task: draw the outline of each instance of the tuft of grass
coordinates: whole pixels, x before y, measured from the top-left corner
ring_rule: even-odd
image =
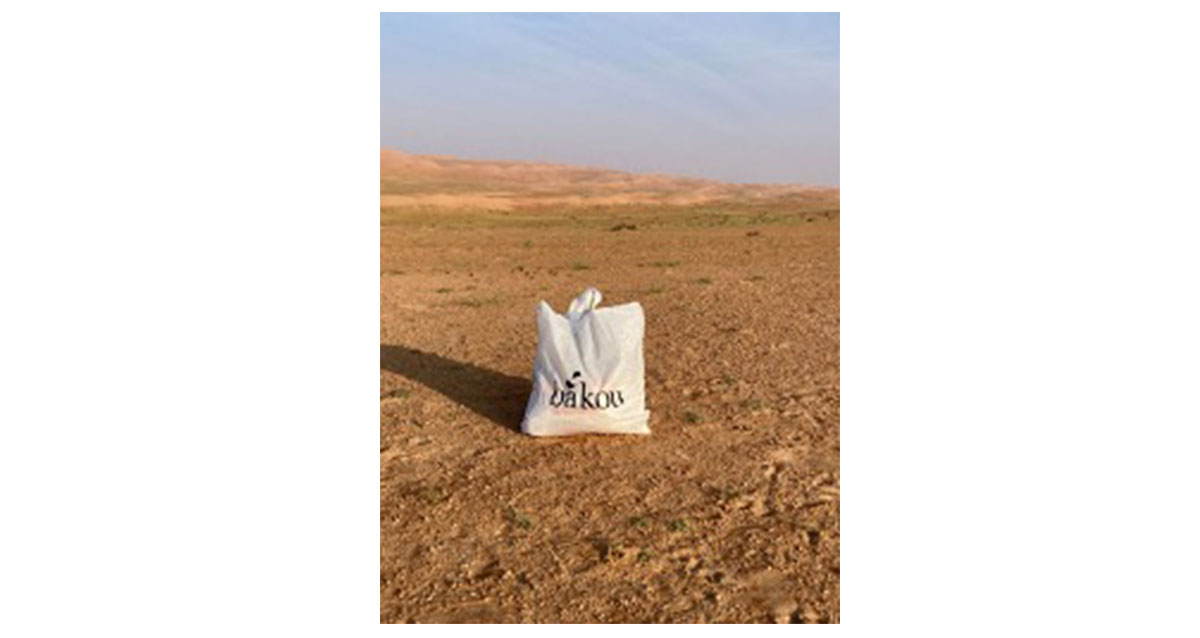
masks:
[[[749,277],[748,276],[747,281],[757,282],[766,280],[765,279],[765,277],[761,275],[753,275]]]
[[[532,523],[530,519],[510,506],[505,511],[505,520],[514,526],[524,530],[531,529]]]
[[[684,421],[689,424],[695,424],[701,422],[701,417],[696,413],[691,411],[687,411],[684,415]]]
[[[407,388],[399,388],[386,393],[380,399],[394,398],[397,399],[401,399],[409,397],[413,391]]]
[[[753,230],[746,233],[747,238],[748,237],[755,237],[761,235],[761,232],[757,230]]]
[[[642,528],[646,528],[649,523],[649,518],[642,516],[637,516],[639,517],[634,517],[629,520],[629,525],[632,526]]]
[[[444,287],[443,288],[439,288],[435,290],[435,293],[442,294],[453,292],[453,289]]]
[[[637,230],[637,226],[634,224],[618,223],[610,228],[610,231],[633,230]]]
[[[741,407],[753,410],[757,410],[762,408],[764,404],[763,404],[762,400],[755,398],[751,399],[742,400],[740,404]]]
[[[527,240],[523,242],[522,246],[525,248],[532,248],[533,244],[531,240]]]
[[[697,278],[696,283],[705,285],[713,283],[711,279],[707,277],[702,277],[698,279]]]
[[[727,501],[739,495],[740,491],[728,486],[716,486],[711,492],[719,501]]]
[[[443,307],[450,306],[457,306],[473,308],[478,308],[487,305],[498,303],[499,297],[491,297],[489,298],[478,299],[468,298],[456,299],[441,303],[435,304],[435,306]]]
[[[442,487],[424,487],[417,494],[420,499],[427,505],[436,505],[444,502],[449,499],[449,494]]]
[[[736,383],[736,378],[725,372],[722,376],[722,382],[727,385],[731,385]]]
[[[646,267],[648,266],[653,267],[675,267],[681,265],[682,261],[674,260],[672,261],[657,261],[639,264],[639,266]]]
[[[667,526],[670,531],[675,532],[685,531],[688,527],[686,521],[682,519],[676,519],[668,522]]]
[[[580,262],[573,262],[571,265],[571,270],[579,271],[588,270],[591,268],[588,265]]]
[[[654,557],[654,551],[643,549],[639,551],[636,559],[639,563],[643,563],[647,562]]]

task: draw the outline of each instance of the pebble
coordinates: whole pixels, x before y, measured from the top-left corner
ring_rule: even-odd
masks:
[[[772,610],[773,619],[776,624],[787,624],[791,623],[793,615],[799,605],[793,600],[787,600],[777,603]]]

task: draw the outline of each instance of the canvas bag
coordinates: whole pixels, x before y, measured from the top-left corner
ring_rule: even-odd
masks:
[[[643,344],[644,326],[643,308],[636,302],[598,309],[603,295],[594,288],[588,288],[573,301],[565,315],[558,314],[543,300],[537,307],[538,343],[533,369],[533,385],[521,431],[534,436],[547,436],[598,433],[649,434],[648,422],[649,412],[645,409]]]

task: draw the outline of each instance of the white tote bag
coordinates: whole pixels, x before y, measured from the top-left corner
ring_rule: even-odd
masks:
[[[572,302],[566,315],[557,314],[544,300],[537,307],[538,343],[533,369],[533,385],[522,427],[523,432],[536,436],[548,436],[594,433],[650,434],[648,423],[649,413],[645,408],[643,343],[644,319],[642,306],[635,302],[613,307],[597,308],[603,296],[594,288],[588,288]]]

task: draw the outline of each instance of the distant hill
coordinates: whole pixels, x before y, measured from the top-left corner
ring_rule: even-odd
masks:
[[[771,184],[730,184],[712,180],[651,174],[638,174],[608,169],[515,161],[471,160],[439,155],[415,155],[384,148],[381,152],[381,207],[427,206],[453,208],[487,208],[503,210],[546,205],[697,204],[711,201],[777,199],[838,199],[839,191],[835,188]]]

